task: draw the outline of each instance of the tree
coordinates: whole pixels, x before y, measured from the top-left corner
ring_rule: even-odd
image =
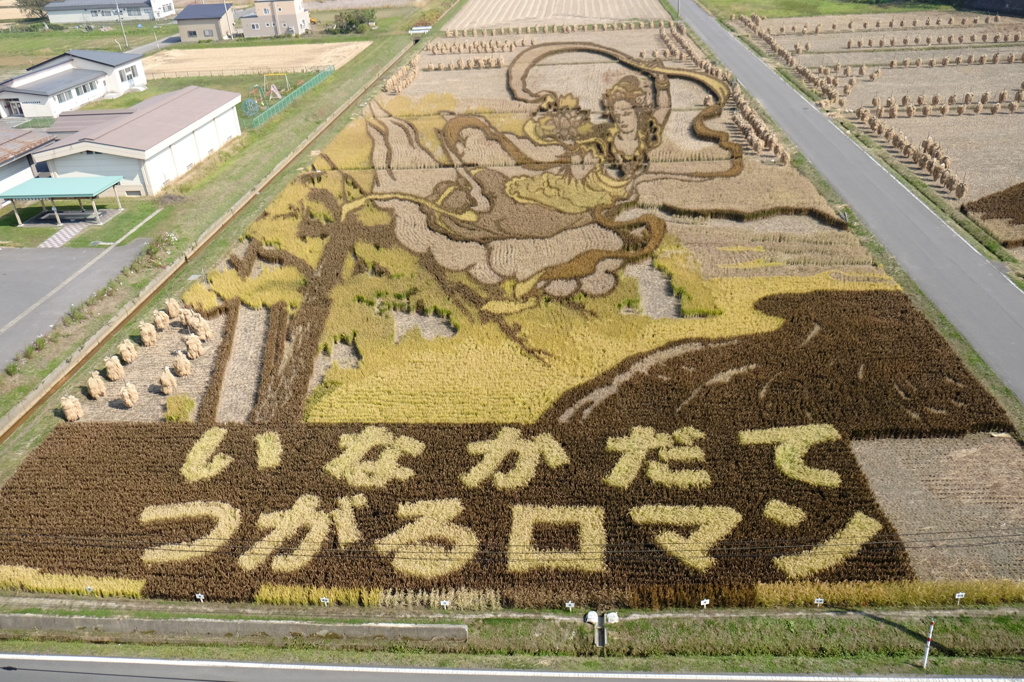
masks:
[[[369,29],[368,23],[375,21],[375,9],[355,9],[353,10],[344,10],[335,15],[334,22],[334,27],[329,32],[342,34],[359,33],[366,33]]]
[[[24,14],[30,18],[37,19],[46,19],[47,15],[44,8],[51,0],[15,0],[15,6]]]

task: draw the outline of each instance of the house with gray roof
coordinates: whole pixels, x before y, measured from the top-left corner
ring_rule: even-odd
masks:
[[[126,109],[76,111],[62,114],[47,131],[55,140],[32,152],[35,163],[45,162],[52,177],[122,176],[121,186],[128,196],[155,195],[168,183],[184,174],[241,132],[235,107],[242,100],[239,94],[195,86],[190,86],[180,90],[155,96]]]
[[[174,15],[173,0],[62,0],[46,4],[44,8],[52,24],[85,24],[124,21],[151,21]]]
[[[117,97],[133,88],[142,88],[147,83],[140,54],[82,50],[73,50],[30,67],[26,72],[0,83],[0,118],[15,117],[56,117],[64,112],[76,109],[96,99]]]
[[[34,177],[30,156],[31,152],[55,139],[52,135],[39,130],[28,129],[24,130],[0,127],[0,192],[13,188]]]

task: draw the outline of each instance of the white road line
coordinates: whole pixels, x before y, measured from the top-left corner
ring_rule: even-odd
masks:
[[[630,672],[624,673],[535,671],[410,668],[399,668],[364,666],[342,666],[221,661],[170,660],[51,655],[25,655],[0,653],[0,660],[19,660],[82,663],[166,666],[196,668],[202,667],[349,673],[372,673],[392,675],[408,674],[417,675],[518,677],[553,678],[684,680],[691,681],[708,679],[742,682],[920,682],[920,677],[788,675],[691,673],[679,674]],[[940,679],[948,682],[959,680],[975,682],[982,680],[993,682],[1022,682],[1022,678],[973,678],[929,676],[929,679]]]
[[[0,335],[11,328],[55,295],[62,289],[110,252],[110,251],[164,209],[159,208],[151,214],[113,244],[105,249],[97,256],[87,263],[45,295],[0,329]]]

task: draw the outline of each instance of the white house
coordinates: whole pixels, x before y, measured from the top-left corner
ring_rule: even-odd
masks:
[[[89,102],[106,97],[117,97],[132,88],[144,86],[147,81],[140,54],[82,50],[73,50],[31,67],[24,73],[0,83],[0,117],[16,116],[33,117],[57,117],[63,112],[76,109]]]
[[[0,128],[0,192],[13,188],[34,177],[34,175],[29,156],[33,150],[55,139],[51,135],[38,130],[23,130],[4,128]]]
[[[43,6],[52,24],[84,24],[122,21],[151,21],[174,15],[173,0],[64,0],[50,3]]]
[[[258,37],[269,37],[285,35],[301,35],[310,31],[310,13],[303,5],[302,0],[255,0],[253,9],[244,14],[240,18],[243,35],[247,38]]]
[[[52,177],[123,176],[121,187],[128,196],[154,195],[169,182],[183,174],[241,132],[235,108],[241,99],[239,94],[193,86],[152,97],[128,109],[69,112],[60,116],[47,132],[58,138],[32,153],[32,158],[37,164],[45,162]]]

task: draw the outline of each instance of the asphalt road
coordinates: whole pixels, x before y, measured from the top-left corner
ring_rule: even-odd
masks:
[[[437,682],[446,678],[459,682],[490,682],[495,678],[516,682],[534,682],[539,679],[569,679],[605,681],[638,680],[655,680],[697,682],[913,682],[914,678],[860,676],[856,677],[842,677],[791,675],[738,675],[589,672],[581,673],[533,671],[377,668],[349,666],[319,666],[296,664],[269,664],[230,662],[133,660],[128,659],[0,654],[0,680],[22,682],[64,682],[75,679],[101,680],[114,678],[119,682],[142,682],[184,680],[201,681],[292,682]],[[931,679],[950,680],[955,678],[929,677]],[[985,678],[970,678],[976,682]]]
[[[672,0],[683,19],[719,58],[857,214],[927,296],[966,339],[1018,398],[1024,401],[1024,292],[1013,284],[991,260],[987,260],[876,161],[865,150],[794,89],[693,0]]]
[[[102,288],[142,252],[149,240],[139,239],[126,245],[109,249],[85,248],[0,248],[0,367],[5,366],[40,335],[48,333],[71,307],[85,301],[96,291]]]

